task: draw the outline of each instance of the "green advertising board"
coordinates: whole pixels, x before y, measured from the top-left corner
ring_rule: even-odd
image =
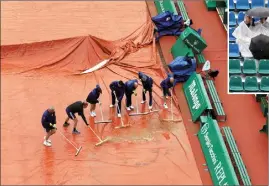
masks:
[[[166,11],[171,11],[169,12],[174,13],[174,15],[178,15],[175,5],[173,1],[174,0],[155,0],[155,2],[154,0],[155,4],[158,14],[162,13]]]
[[[174,59],[179,56],[186,56],[188,54],[189,57],[194,57],[194,53],[193,53],[192,49],[187,46],[180,37],[179,37],[174,45],[172,46],[171,51],[172,54]]]
[[[187,27],[180,35],[180,37],[186,44],[187,45],[192,49],[194,53],[199,54],[207,47],[206,41],[193,29],[191,27]]]
[[[193,73],[185,83],[184,82],[183,88],[184,94],[187,100],[188,105],[191,113],[192,119],[193,122],[197,121],[197,120],[202,113],[206,110],[212,109],[212,105],[211,104],[205,88],[200,74]]]
[[[210,174],[213,181],[214,185],[239,185],[239,181],[238,180],[234,169],[230,158],[217,122],[217,121],[209,117],[208,116],[206,122],[205,119],[202,127],[198,133],[198,137],[205,157]]]

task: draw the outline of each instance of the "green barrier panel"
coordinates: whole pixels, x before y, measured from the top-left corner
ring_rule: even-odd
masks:
[[[175,5],[173,1],[174,0],[155,0],[155,2],[154,0],[155,4],[158,14],[162,13],[166,11],[171,11],[169,12],[174,13],[174,15],[178,15]]]
[[[213,118],[208,117],[206,122],[205,123],[204,122],[202,127],[198,133],[198,137],[205,157],[210,174],[213,181],[214,185],[239,185],[239,181],[238,180],[234,169],[226,147],[221,133],[216,120],[211,119]]]
[[[209,110],[210,108],[212,111],[212,107],[208,96],[200,74],[193,73],[185,83],[184,82],[183,88],[184,94],[187,100],[188,105],[191,113],[192,119],[193,122],[197,121],[197,120],[205,110]]]
[[[267,97],[262,97],[261,99],[260,106],[262,110],[264,117],[266,117],[268,112],[268,104],[266,98]]]
[[[171,51],[172,54],[174,59],[179,56],[186,56],[188,54],[189,57],[194,57],[194,54],[191,48],[190,48],[184,43],[182,39],[179,38],[181,37],[179,37],[174,45],[172,46]]]
[[[180,38],[195,52],[193,53],[200,54],[207,46],[206,41],[193,29],[191,27],[187,27],[180,35]]]
[[[216,10],[216,5],[217,7],[216,2],[217,1],[209,0],[203,0],[205,1],[205,5],[206,5],[208,11],[211,11]]]

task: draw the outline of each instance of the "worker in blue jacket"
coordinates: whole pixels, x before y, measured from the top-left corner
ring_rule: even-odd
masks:
[[[95,111],[96,105],[96,103],[102,104],[101,103],[99,99],[100,94],[102,94],[102,90],[100,86],[98,85],[95,86],[97,87],[93,89],[89,94],[86,99],[87,102],[91,104],[90,111],[90,115],[93,117],[97,116],[96,115]]]
[[[51,146],[51,140],[49,140],[50,136],[54,134],[55,133],[57,128],[56,127],[56,116],[54,107],[51,107],[48,109],[43,113],[41,121],[42,125],[46,132],[46,137],[45,135],[43,144],[46,146]]]
[[[148,76],[141,72],[140,73],[139,71],[138,76],[142,83],[143,87],[142,93],[143,99],[141,102],[141,104],[144,104],[146,101],[146,93],[148,90],[149,94],[149,108],[151,111],[152,107],[152,94],[153,80],[152,78]]]
[[[171,97],[170,88],[172,88],[174,85],[174,80],[173,75],[169,74],[167,78],[162,81],[161,84],[160,84],[163,91],[164,104],[164,108],[167,109],[168,107],[166,103],[166,99],[169,97],[167,96]]]
[[[66,112],[68,117],[67,117],[63,126],[65,127],[69,126],[69,122],[68,124],[69,119],[72,119],[74,122],[73,134],[80,134],[80,132],[76,129],[78,120],[77,119],[75,114],[77,113],[80,117],[81,116],[87,126],[89,126],[89,125],[85,117],[84,113],[84,109],[87,108],[88,104],[86,101],[77,101],[70,105],[66,108]]]
[[[113,81],[110,85],[112,100],[112,105],[111,103],[110,108],[115,107],[116,104],[118,108],[117,109],[118,117],[121,117],[121,102],[123,98],[125,89],[125,85],[124,85],[123,81],[119,80],[121,81]],[[115,96],[116,94],[116,98]],[[117,101],[116,99],[117,97]]]
[[[135,80],[130,80],[125,83],[125,88],[126,102],[126,106],[128,111],[130,111],[130,110],[135,108],[132,105],[132,95],[133,93],[136,97],[137,96],[136,89],[138,86],[138,80],[134,79]]]

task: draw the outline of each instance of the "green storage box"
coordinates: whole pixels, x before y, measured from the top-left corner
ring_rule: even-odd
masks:
[[[194,57],[194,53],[193,53],[192,49],[187,46],[180,37],[179,37],[174,45],[172,46],[171,51],[172,54],[174,59],[179,56],[186,56],[187,54],[188,52],[190,57]]]
[[[174,15],[178,15],[175,5],[173,1],[174,0],[155,0],[155,2],[154,0],[155,4],[158,14],[162,13],[166,11],[171,11],[169,12],[174,13]]]
[[[194,53],[199,54],[207,47],[206,41],[194,30],[190,27],[187,27],[180,35],[180,37],[186,44],[187,45],[192,49]]]

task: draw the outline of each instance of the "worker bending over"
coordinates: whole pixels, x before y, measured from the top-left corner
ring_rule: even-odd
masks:
[[[118,108],[117,109],[118,117],[121,117],[121,102],[123,98],[125,89],[125,85],[124,85],[123,81],[113,81],[110,85],[112,100],[112,105],[111,103],[110,108],[115,107],[115,105],[117,105]],[[117,103],[116,103],[116,99],[117,99]]]
[[[68,124],[69,119],[72,119],[74,122],[73,134],[80,134],[80,132],[76,129],[78,120],[77,119],[75,115],[77,113],[81,116],[87,126],[90,125],[87,122],[87,121],[84,114],[84,109],[87,108],[88,104],[86,101],[78,101],[70,105],[66,108],[66,112],[68,117],[67,117],[63,126],[65,127],[69,126],[69,122]]]
[[[50,136],[54,134],[55,133],[57,128],[56,127],[56,118],[55,111],[54,107],[51,107],[45,111],[42,116],[41,122],[43,127],[46,131],[46,136],[44,136],[44,140],[43,144],[46,146],[51,146],[51,140],[49,140]]]
[[[142,93],[143,97],[143,99],[141,103],[142,104],[144,104],[146,101],[146,93],[148,90],[149,94],[149,108],[151,111],[152,107],[152,94],[153,80],[152,78],[148,76],[141,72],[139,72],[138,75],[140,80],[141,80],[143,87]]]
[[[169,74],[167,78],[162,81],[161,84],[160,84],[163,91],[164,107],[166,110],[168,107],[166,101],[166,99],[169,97],[167,96],[171,97],[171,94],[169,89],[173,87],[174,85],[174,80],[173,75]]]
[[[95,111],[96,105],[96,103],[102,104],[101,103],[99,99],[100,94],[102,94],[102,90],[99,85],[96,85],[96,89],[95,87],[89,94],[86,100],[87,102],[91,104],[90,111],[90,115],[93,117],[97,116],[96,115]]]
[[[136,97],[137,96],[136,89],[138,86],[138,80],[134,79],[136,80],[130,80],[125,83],[125,88],[126,102],[126,106],[128,111],[130,111],[130,110],[135,108],[132,105],[132,95],[133,93]]]

